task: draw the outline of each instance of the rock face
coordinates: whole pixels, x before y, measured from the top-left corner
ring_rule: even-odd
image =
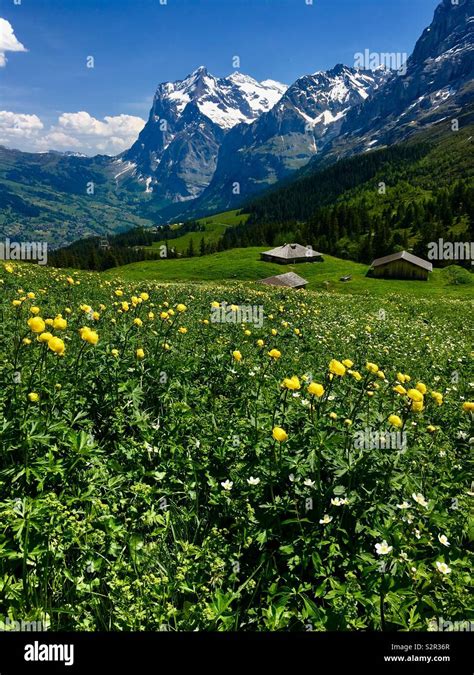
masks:
[[[459,4],[452,4],[452,0],[443,0],[436,10],[432,24],[424,30],[407,62],[404,74],[394,74],[383,88],[362,106],[351,111],[346,117],[339,136],[327,151],[329,155],[346,156],[399,141],[444,118],[450,123],[463,106],[473,100],[474,50],[474,0],[459,0]]]
[[[138,181],[139,189],[153,194],[155,202],[166,204],[194,199],[209,185],[215,170],[218,151],[226,133],[236,125],[251,123],[275,104],[286,90],[286,86],[271,80],[260,83],[243,74],[236,72],[227,78],[215,78],[202,66],[182,81],[161,83],[156,92],[148,121],[135,144],[116,161],[117,166],[116,179],[122,183],[127,182],[132,185]]]
[[[373,72],[337,65],[334,69],[305,76],[297,80],[270,111],[261,115],[253,124],[234,127],[222,142],[215,174],[209,187],[203,194],[198,204],[200,209],[228,208],[264,188],[284,178],[303,166],[333,138],[339,133],[345,117],[351,108],[363,102],[387,80],[388,72],[382,69]]]

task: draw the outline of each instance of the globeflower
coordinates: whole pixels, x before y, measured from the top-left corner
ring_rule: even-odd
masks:
[[[40,308],[36,306],[32,306],[31,308],[30,306],[30,312],[34,315],[38,315],[40,312]]]
[[[339,361],[335,359],[332,359],[329,364],[329,370],[332,374],[340,376],[344,376],[346,372],[346,367]]]
[[[52,351],[56,353],[57,355],[62,356],[65,352],[65,346],[64,341],[57,337],[52,337],[48,342],[48,348]]]
[[[324,387],[320,384],[313,382],[311,383],[310,383],[307,389],[308,393],[317,397],[320,398],[324,395],[325,391]]]
[[[375,374],[378,372],[379,368],[377,364],[369,362],[367,362],[366,365],[367,370],[373,374]]]
[[[391,425],[400,428],[404,425],[401,419],[398,415],[394,414],[393,414],[389,416],[388,421]]]
[[[178,330],[178,332],[182,334],[186,334],[188,331],[189,330],[185,327],[180,327]]]
[[[45,327],[45,323],[41,317],[37,316],[30,318],[27,323],[31,331],[35,333],[41,333],[44,331]]]
[[[143,324],[142,320],[141,319],[137,317],[138,318],[135,318],[133,322],[137,327],[141,327]]]
[[[258,339],[256,343],[258,347],[264,347],[264,340],[260,339]]]
[[[427,388],[425,384],[421,382],[418,382],[416,385],[416,390],[418,390],[422,395],[426,394],[427,390]]]
[[[232,352],[233,359],[239,362],[242,360],[242,355],[240,351],[236,350]]]
[[[408,390],[407,395],[412,401],[417,402],[423,402],[423,394],[417,389],[412,389]]]
[[[98,332],[93,331],[89,328],[88,327],[84,327],[82,328],[81,328],[79,332],[80,332],[81,339],[88,343],[92,345],[96,345],[98,343],[99,337],[97,333]]]
[[[400,395],[404,395],[407,394],[407,390],[401,385],[398,385],[394,387],[393,390]]]
[[[138,348],[136,351],[136,354],[137,358],[141,360],[144,359],[145,355],[145,353],[143,349],[142,348]]]
[[[268,352],[268,356],[276,360],[277,360],[281,357],[281,353],[280,351],[276,349],[273,349]],[[262,347],[263,345],[263,340],[262,342]]]
[[[464,402],[462,407],[464,412],[474,412],[474,402]]]
[[[439,392],[434,391],[430,393],[432,397],[436,402],[439,406],[443,404],[443,395]]]
[[[181,303],[179,304],[178,304],[176,308],[178,312],[185,312],[187,310],[187,306]]]
[[[298,390],[301,388],[301,384],[299,379],[297,376],[293,376],[290,378],[285,378],[283,381],[281,386],[289,390]]]
[[[37,338],[39,342],[46,343],[48,343],[53,337],[53,335],[49,332],[44,332],[40,334],[38,338]]]
[[[424,407],[424,405],[423,400],[421,401],[413,401],[411,407],[411,411],[414,412],[418,413],[423,411]]]
[[[57,330],[65,330],[67,327],[67,322],[66,320],[61,317],[63,316],[58,315],[53,321],[53,327]]]
[[[39,401],[39,394],[35,392],[32,392],[28,394],[28,399],[32,402],[34,403]]]
[[[288,436],[285,430],[280,427],[274,427],[273,432],[272,430],[272,435],[275,440],[279,442],[283,442],[287,440]]]
[[[344,359],[342,362],[342,364],[348,368],[352,368],[354,364],[350,359]]]

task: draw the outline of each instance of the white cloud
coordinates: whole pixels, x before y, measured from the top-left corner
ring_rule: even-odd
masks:
[[[35,152],[43,152],[48,150],[67,151],[78,151],[88,155],[101,154],[116,155],[130,147],[146,123],[142,118],[128,115],[107,116],[102,120],[98,120],[85,111],[61,114],[55,124],[46,129],[40,119],[35,115],[16,114],[11,112],[0,111],[0,144],[26,151]]]
[[[0,67],[5,67],[6,63],[7,63],[6,52],[26,52],[27,50],[21,42],[16,38],[12,25],[6,19],[0,18]]]

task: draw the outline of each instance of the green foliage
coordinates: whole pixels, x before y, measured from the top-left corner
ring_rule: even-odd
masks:
[[[433,619],[466,620],[472,576],[472,494],[469,455],[474,419],[465,404],[472,399],[473,366],[472,351],[472,300],[423,299],[397,294],[380,297],[286,292],[280,289],[256,289],[240,283],[224,286],[124,282],[122,278],[79,272],[68,278],[63,272],[26,265],[0,266],[0,352],[3,367],[0,371],[0,579],[3,613],[13,620],[47,620],[54,630],[426,630]],[[212,301],[264,307],[264,325],[212,322]],[[391,447],[355,444],[358,433],[394,431],[388,417],[400,415],[407,444]],[[35,307],[52,320],[44,327],[65,342],[65,355],[59,356],[33,334],[27,322]],[[393,390],[407,372],[413,380],[405,388],[426,385],[423,411],[413,412],[410,398]],[[344,374],[330,376],[328,365],[332,359],[352,359]],[[86,325],[98,333],[98,342],[82,340],[78,329]],[[288,432],[286,442],[275,442],[271,431],[277,426]],[[307,389],[310,382],[323,384],[325,392],[318,398]],[[375,547],[385,540],[390,551],[378,555]],[[282,358],[269,357],[270,349],[279,349]],[[69,325],[53,324],[59,313]],[[293,375],[292,390],[281,383]]]

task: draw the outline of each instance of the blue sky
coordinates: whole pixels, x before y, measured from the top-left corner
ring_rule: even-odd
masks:
[[[232,72],[232,57],[239,55],[242,71],[260,80],[270,78],[290,84],[300,75],[331,67],[340,62],[353,65],[355,53],[368,49],[375,52],[411,52],[418,36],[431,21],[438,0],[315,0],[311,6],[304,0],[168,0],[165,6],[158,0],[24,0],[17,6],[13,0],[0,0],[0,16],[10,23],[16,38],[28,51],[6,52],[7,63],[0,69],[0,109],[18,115],[34,115],[41,121],[43,134],[56,123],[60,114],[85,111],[96,120],[122,115],[146,118],[154,91],[159,82],[183,78],[199,65],[206,65],[213,75],[224,76]],[[17,133],[18,146],[28,149],[28,140]],[[95,68],[86,68],[87,56],[94,56]],[[0,32],[0,65],[2,44]]]

